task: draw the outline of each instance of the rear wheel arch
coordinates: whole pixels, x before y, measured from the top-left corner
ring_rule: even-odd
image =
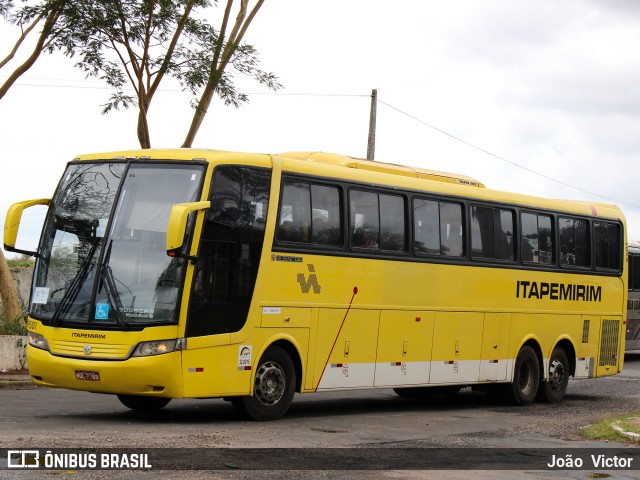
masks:
[[[570,372],[571,377],[575,375],[577,358],[576,352],[573,344],[568,338],[564,338],[557,342],[557,343],[551,351],[550,356],[554,350],[560,347],[565,353],[569,362]],[[545,380],[549,379],[545,375]]]

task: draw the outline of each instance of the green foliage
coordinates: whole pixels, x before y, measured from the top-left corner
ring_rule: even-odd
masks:
[[[27,313],[26,308],[23,308],[23,314],[21,318],[10,320],[5,318],[4,312],[0,312],[0,335],[26,335],[27,331],[26,327],[26,323]]]
[[[17,258],[7,259],[7,263],[10,268],[29,268],[33,266],[34,262],[32,258],[26,255],[22,255],[22,256]]]
[[[184,89],[195,95],[206,85],[212,70],[212,53],[224,48],[226,44],[219,45],[219,31],[202,18],[210,15],[201,11],[212,6],[211,0],[161,0],[153,2],[146,0],[75,0],[64,2],[45,2],[40,5],[40,12],[48,4],[61,4],[62,13],[52,32],[51,48],[63,51],[67,56],[77,58],[76,66],[90,77],[100,78],[116,91],[103,106],[103,114],[115,109],[138,105],[155,92],[154,81],[161,74],[178,79]],[[236,73],[248,76],[274,90],[281,88],[276,76],[259,68],[258,53],[252,45],[242,43],[230,58],[221,59]],[[238,106],[248,100],[247,95],[238,91],[233,81],[233,73],[222,73],[218,94],[227,105]],[[25,17],[32,18],[39,9],[33,8]],[[125,93],[125,88],[134,88],[135,95]],[[174,36],[179,28],[183,28],[180,35]]]

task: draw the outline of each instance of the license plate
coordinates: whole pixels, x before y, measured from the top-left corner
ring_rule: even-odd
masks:
[[[80,380],[95,381],[100,381],[100,377],[99,372],[95,371],[79,370],[75,370],[76,379]]]

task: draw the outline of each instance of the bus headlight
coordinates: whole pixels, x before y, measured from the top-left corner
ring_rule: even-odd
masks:
[[[27,339],[29,344],[33,347],[49,351],[49,347],[48,342],[45,337],[39,334],[31,332],[27,332]]]
[[[137,357],[150,356],[163,354],[184,349],[185,343],[185,339],[179,339],[163,340],[157,341],[141,342],[136,348],[132,356]]]

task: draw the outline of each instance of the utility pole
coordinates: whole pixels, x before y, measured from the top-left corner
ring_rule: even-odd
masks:
[[[367,154],[367,159],[373,161],[375,154],[375,140],[376,124],[377,102],[377,89],[373,89],[371,96],[370,118],[368,139]]]

